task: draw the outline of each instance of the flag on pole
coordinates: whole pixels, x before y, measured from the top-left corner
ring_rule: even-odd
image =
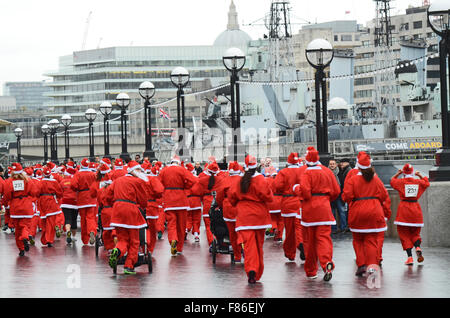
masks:
[[[166,112],[161,108],[159,110],[160,113],[160,117],[167,119],[169,119],[170,121],[170,117],[168,113]]]

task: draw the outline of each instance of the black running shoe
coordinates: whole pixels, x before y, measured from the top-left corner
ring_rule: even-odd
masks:
[[[256,283],[256,279],[255,278],[256,274],[255,271],[249,271],[248,276],[248,283],[250,284],[254,284]]]
[[[21,257],[25,255],[25,251],[24,250],[20,250],[19,255],[20,257],[21,255]]]
[[[29,250],[29,243],[27,239],[25,239],[23,241],[24,245],[24,249],[27,253]]]

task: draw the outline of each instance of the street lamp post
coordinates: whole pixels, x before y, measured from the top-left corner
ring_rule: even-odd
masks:
[[[60,125],[59,121],[57,119],[53,119],[48,122],[48,126],[50,127],[50,139],[51,157],[51,161],[55,163],[58,163],[57,144],[57,138],[56,134],[58,129]]]
[[[309,43],[306,49],[306,57],[309,64],[316,69],[315,78],[315,88],[316,110],[316,123],[317,149],[321,158],[321,163],[327,166],[330,159],[330,155],[328,147],[328,138],[327,93],[324,69],[329,66],[333,59],[334,55],[332,46],[326,39],[315,39]],[[322,100],[322,119],[321,116],[321,98]],[[320,93],[322,89],[322,98]]]
[[[129,161],[130,157],[127,150],[127,124],[126,111],[131,101],[130,97],[125,93],[121,93],[117,95],[116,100],[118,106],[121,110],[121,138],[122,152],[120,156],[120,158],[124,160],[125,161]]]
[[[68,129],[71,123],[72,123],[72,119],[70,115],[68,114],[64,114],[61,118],[61,122],[64,127],[65,148],[65,159],[68,160],[70,156],[69,149],[69,136]]]
[[[240,93],[238,81],[238,74],[243,68],[245,64],[246,60],[245,54],[238,48],[229,48],[225,53],[223,57],[223,63],[227,70],[231,72],[230,81],[231,87],[230,101],[231,99],[231,115],[233,135],[233,143],[234,161],[238,161],[238,152],[237,148],[238,140],[238,136],[240,136]]]
[[[101,113],[104,117],[104,156],[107,158],[111,159],[109,145],[110,147],[109,132],[109,116],[112,112],[112,106],[110,102],[104,101],[106,102],[102,102],[99,108]]]
[[[185,143],[184,135],[186,135],[185,130],[185,101],[184,92],[183,88],[186,87],[190,79],[190,75],[188,71],[183,67],[176,67],[171,73],[170,78],[174,86],[178,88],[177,93],[177,116],[178,138],[178,142],[179,148],[178,153],[183,161],[183,156],[189,156],[188,154],[184,153]]]
[[[450,66],[450,3],[445,0],[434,0],[427,10],[427,14],[429,25],[437,35],[441,37],[439,44],[440,72],[441,113],[442,129],[442,148],[437,151],[435,156],[436,160],[435,166],[429,170],[430,181],[450,181],[450,121],[448,105],[447,59]],[[449,82],[450,80],[450,73],[449,75]]]
[[[144,158],[148,157],[151,162],[156,159],[154,151],[152,149],[152,131],[151,116],[150,99],[154,96],[155,92],[155,88],[152,82],[144,81],[146,82],[141,83],[139,88],[139,92],[140,96],[144,99],[144,116],[145,138],[145,150],[143,154]]]
[[[86,110],[85,114],[85,118],[88,120],[89,124],[89,153],[90,153],[89,157],[89,161],[93,162],[95,161],[94,144],[94,140],[93,123],[97,116],[97,112],[93,109],[91,108]]]
[[[48,135],[50,131],[50,127],[46,124],[44,124],[43,126],[42,124],[41,130],[43,134],[44,140],[44,162],[47,162],[48,160]]]
[[[16,128],[14,131],[14,133],[17,139],[17,162],[20,163],[21,163],[21,137],[23,133],[23,130],[20,128]]]

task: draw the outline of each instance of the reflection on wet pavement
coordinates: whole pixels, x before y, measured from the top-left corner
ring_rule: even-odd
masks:
[[[119,266],[117,275],[114,275],[107,263],[106,251],[101,248],[97,259],[94,246],[85,246],[78,240],[74,246],[66,246],[64,236],[56,240],[53,248],[42,246],[39,241],[40,235],[25,257],[19,257],[13,235],[0,232],[0,275],[2,282],[0,297],[81,297],[122,298],[120,297],[231,298],[351,298],[431,297],[438,298],[450,296],[450,270],[450,248],[423,248],[425,259],[424,265],[405,266],[406,253],[402,251],[400,241],[388,240],[384,243],[383,256],[384,260],[381,275],[381,288],[369,289],[366,285],[366,279],[355,276],[355,258],[350,235],[346,234],[338,238],[334,238],[334,261],[336,265],[331,282],[323,282],[321,272],[316,280],[307,279],[298,256],[295,263],[288,263],[283,255],[282,246],[267,238],[264,247],[265,270],[260,282],[254,285],[248,285],[243,264],[231,264],[229,255],[217,255],[216,264],[212,264],[205,236],[200,243],[193,243],[193,236],[189,237],[182,255],[170,257],[170,247],[166,238],[157,242],[153,257],[153,272],[149,274],[146,264],[137,268],[137,276],[127,276],[123,275],[123,267]]]

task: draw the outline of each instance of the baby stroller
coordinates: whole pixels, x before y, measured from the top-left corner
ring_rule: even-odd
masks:
[[[135,268],[143,265],[147,265],[149,273],[153,272],[152,271],[152,258],[147,246],[146,235],[146,228],[139,229],[140,246],[138,254],[138,259],[134,266]],[[98,241],[97,238],[95,244],[96,248],[96,254],[98,257],[98,247],[103,246],[102,236],[103,230],[101,224],[101,213],[99,213],[99,231],[100,235],[98,235],[99,239]],[[123,255],[117,261],[116,265],[113,269],[113,273],[117,275],[117,265],[124,265],[126,260],[127,254]],[[139,208],[145,220],[146,214],[145,216],[145,211]]]
[[[217,254],[230,254],[231,258],[231,263],[234,263],[234,254],[230,242],[228,228],[223,218],[223,213],[221,208],[217,205],[216,200],[216,193],[214,190],[212,193],[214,198],[209,211],[210,223],[210,229],[214,236],[212,244],[211,249],[213,264],[215,264]]]

